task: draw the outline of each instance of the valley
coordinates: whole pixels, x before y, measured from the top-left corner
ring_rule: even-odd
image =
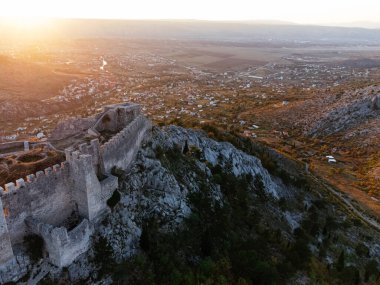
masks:
[[[302,25],[291,23],[179,20],[46,19],[37,27],[19,25],[11,28],[10,23],[0,18],[0,189],[0,284],[239,284],[291,284],[376,285],[380,279],[380,31],[373,29]]]
[[[141,104],[147,117],[159,125],[175,124],[187,127],[206,129],[210,126],[262,143],[289,157],[304,163],[308,170],[327,182],[354,201],[361,210],[373,216],[378,216],[380,212],[379,109],[378,97],[380,93],[379,81],[380,69],[380,46],[373,44],[365,46],[349,43],[339,43],[253,42],[141,39],[124,40],[120,39],[83,39],[45,44],[43,47],[37,42],[2,51],[1,69],[0,90],[1,109],[0,120],[2,127],[0,137],[3,142],[23,140],[45,141],[57,123],[70,117],[85,117],[95,114],[106,104],[133,102]],[[332,156],[336,162],[329,163],[326,156]],[[37,138],[42,133],[43,137]]]

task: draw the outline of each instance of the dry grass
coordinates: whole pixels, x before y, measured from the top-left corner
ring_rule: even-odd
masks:
[[[11,59],[2,57],[0,61],[0,99],[13,99],[31,100],[44,99],[57,95],[59,90],[63,88],[74,77],[55,73],[50,65],[33,63],[22,60]]]
[[[25,178],[25,176],[30,174],[34,174],[38,171],[42,171],[47,168],[60,163],[64,161],[65,159],[63,155],[59,153],[52,151],[45,151],[41,149],[37,149],[30,152],[20,155],[19,157],[13,156],[5,158],[0,161],[0,185],[3,185],[9,182],[13,182],[20,178]]]

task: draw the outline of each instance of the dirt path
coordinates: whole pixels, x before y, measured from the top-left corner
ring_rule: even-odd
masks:
[[[334,195],[345,207],[346,209],[357,217],[361,220],[374,228],[379,231],[380,231],[380,223],[378,219],[371,217],[358,209],[358,208],[353,205],[350,198],[345,195],[341,192],[335,189],[331,186],[326,183],[323,179],[319,178],[314,175],[310,173],[309,174],[310,178],[320,185],[330,193]]]

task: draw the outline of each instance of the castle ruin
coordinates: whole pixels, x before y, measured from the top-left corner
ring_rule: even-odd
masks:
[[[94,225],[109,211],[107,201],[118,187],[118,178],[112,174],[114,169],[128,170],[131,165],[144,138],[152,124],[141,114],[139,105],[134,104],[106,105],[104,112],[98,115],[87,132],[95,137],[88,142],[84,142],[76,146],[65,149],[66,160],[59,165],[55,165],[46,169],[19,179],[0,188],[0,267],[9,267],[15,259],[14,249],[18,244],[22,244],[25,237],[32,234],[38,235],[43,239],[45,253],[52,264],[61,268],[69,265],[81,254],[87,251]],[[78,223],[72,228],[67,228],[68,220],[74,216],[78,217]],[[102,144],[98,137],[102,134],[108,134],[109,139]]]

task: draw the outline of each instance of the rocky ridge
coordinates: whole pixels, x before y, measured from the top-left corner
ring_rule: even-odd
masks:
[[[372,121],[379,122],[380,116],[380,86],[371,86],[353,91],[347,91],[342,94],[336,95],[329,98],[324,97],[320,100],[316,100],[313,104],[318,106],[318,112],[310,112],[306,119],[309,123],[306,126],[305,134],[312,136],[325,136],[337,133],[337,132],[350,130],[360,126],[363,130],[363,124],[368,126],[367,132],[371,132],[378,124],[371,124]]]
[[[192,212],[187,198],[189,193],[200,191],[199,176],[204,174],[210,190],[214,201],[223,201],[223,195],[220,190],[220,185],[211,182],[212,173],[209,167],[219,164],[222,168],[228,168],[236,176],[249,175],[262,177],[266,192],[274,199],[278,199],[281,195],[281,187],[273,181],[272,177],[261,164],[260,160],[237,149],[229,143],[215,141],[207,137],[203,132],[191,130],[173,126],[169,126],[163,131],[156,131],[153,139],[150,144],[139,153],[134,167],[122,184],[123,194],[118,209],[113,215],[108,227],[102,228],[102,231],[109,240],[118,257],[122,259],[136,251],[141,230],[138,226],[145,218],[153,216],[163,221],[165,230],[174,229]],[[196,171],[181,173],[181,181],[156,157],[156,153],[161,147],[165,151],[175,149],[181,152],[186,143],[202,153],[201,161],[196,161]],[[123,246],[117,238],[121,232],[127,239],[122,241]],[[122,233],[120,225],[127,225],[130,230]],[[122,249],[125,244],[126,248]]]
[[[318,255],[321,245],[329,244],[321,258],[322,262],[330,266],[335,263],[341,251],[354,252],[356,244],[363,242],[363,235],[372,237],[365,240],[363,246],[369,249],[368,255],[380,261],[380,248],[376,245],[379,239],[378,235],[370,231],[363,231],[360,225],[352,226],[341,230],[343,223],[348,223],[349,219],[336,205],[331,206],[322,200],[326,198],[323,193],[316,194],[307,187],[301,187],[283,183],[281,179],[270,174],[263,166],[259,159],[236,148],[229,143],[216,141],[208,138],[204,132],[173,126],[162,128],[154,128],[151,138],[147,139],[129,173],[119,173],[122,181],[119,186],[120,199],[106,219],[100,224],[94,237],[94,248],[83,255],[64,272],[52,269],[48,278],[64,280],[70,283],[86,280],[92,284],[113,284],[112,271],[103,276],[99,273],[105,265],[96,258],[99,254],[99,245],[107,247],[115,263],[121,263],[135,255],[141,253],[141,239],[146,221],[153,218],[158,221],[162,232],[175,232],[183,226],[183,222],[191,215],[194,209],[189,197],[194,193],[207,192],[214,205],[220,205],[232,203],[226,197],[224,178],[217,180],[216,170],[231,176],[237,179],[251,177],[247,186],[254,204],[252,205],[261,216],[260,227],[280,234],[283,243],[294,243],[297,239],[293,232],[312,224],[321,223],[321,229],[313,233],[308,243],[311,254]],[[302,280],[310,281],[310,277],[306,272],[301,270],[292,278],[294,282]],[[351,259],[351,264],[360,267],[367,257]],[[281,255],[276,248],[272,253],[281,260]],[[326,242],[333,238],[340,241],[332,244]],[[259,232],[252,235],[259,237]],[[280,167],[287,168],[286,164]],[[334,225],[334,230],[329,223]],[[331,222],[332,216],[335,222]]]

